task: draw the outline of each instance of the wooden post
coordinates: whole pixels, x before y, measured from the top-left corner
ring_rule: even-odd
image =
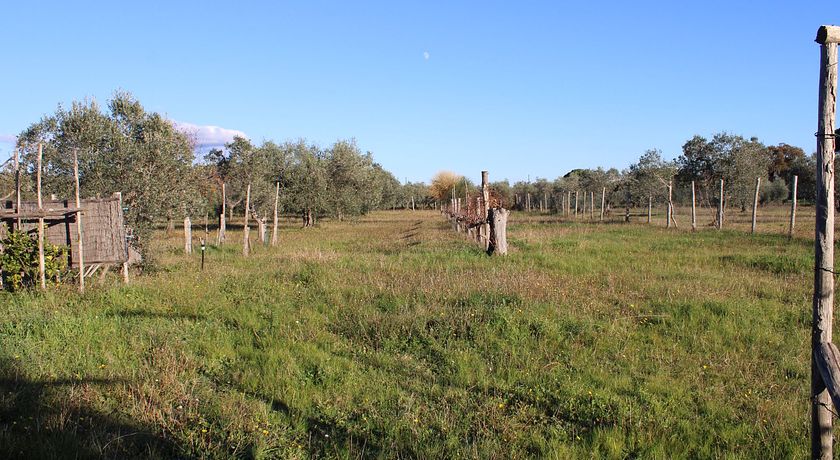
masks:
[[[192,226],[190,217],[187,214],[184,218],[184,246],[185,254],[189,255],[192,254],[192,230],[191,226]]]
[[[724,208],[725,201],[724,200],[724,180],[720,178],[720,194],[719,198],[718,217],[718,230],[721,230],[723,228]]]
[[[22,200],[21,195],[21,172],[20,163],[18,155],[19,151],[15,149],[14,157],[15,179],[15,195],[16,199],[15,204],[16,205],[15,210],[16,213],[20,214],[21,210],[21,204]],[[21,230],[22,226],[22,222],[20,216],[17,219],[17,231]]]
[[[226,186],[224,182],[222,184],[222,209],[221,213],[219,217],[220,222],[218,238],[218,244],[222,244],[225,242],[226,224]]]
[[[488,249],[490,238],[490,224],[488,220],[489,218],[490,200],[489,179],[489,175],[488,171],[481,171],[481,179],[482,201],[481,218],[484,223],[481,226],[481,231],[482,243],[485,250]]]
[[[571,215],[571,191],[567,191],[566,204],[566,217],[570,217]]]
[[[575,199],[574,212],[574,216],[576,219],[578,212],[578,200],[579,192],[577,191],[575,191]]]
[[[530,192],[527,192],[526,197],[526,207],[528,212],[531,212],[531,196]]]
[[[814,355],[822,343],[831,343],[832,337],[834,290],[834,178],[835,117],[837,76],[838,44],[840,40],[840,28],[833,26],[821,26],[816,41],[821,44],[819,100],[819,116],[817,134],[816,177],[815,269],[811,342],[812,347],[811,364],[811,459],[831,459],[833,455],[832,401],[816,364]]]
[[[695,182],[692,180],[691,185],[692,202],[691,215],[691,221],[692,231],[696,231],[696,201],[695,186]]]
[[[668,197],[666,217],[667,222],[666,223],[666,228],[671,228],[671,224],[673,211],[672,198],[672,181],[669,180],[668,185]]]
[[[507,219],[509,214],[508,210],[501,208],[489,208],[488,219],[490,223],[490,239],[487,251],[487,255],[507,255],[506,227]]]
[[[247,186],[244,221],[243,236],[243,256],[248,257],[250,253],[249,225],[249,218],[250,196],[251,185],[250,182]]]
[[[590,191],[590,220],[594,220],[594,191]]]
[[[652,195],[649,195],[649,201],[647,219],[647,223],[650,224],[652,220]]]
[[[280,183],[279,180],[276,184],[275,196],[273,218],[273,224],[271,242],[271,246],[276,246],[278,243],[278,216],[279,194]]]
[[[39,276],[41,289],[46,289],[45,266],[44,241],[44,219],[43,214],[38,218],[38,241],[39,263]],[[38,146],[36,179],[37,183],[36,187],[37,195],[37,201],[39,212],[43,213],[42,193],[42,145],[40,142]]]
[[[760,184],[761,178],[757,176],[754,198],[754,203],[752,215],[752,220],[751,233],[754,234],[756,233],[757,219],[757,212],[759,197]]]
[[[78,253],[75,255],[78,261],[79,271],[79,292],[83,293],[85,289],[85,276],[83,234],[82,216],[80,194],[80,182],[78,162],[78,149],[74,149],[74,171],[75,193],[75,200],[77,211],[75,214],[77,231],[78,249]]]
[[[796,174],[793,179],[793,184],[792,195],[790,216],[789,233],[788,237],[792,238],[794,233],[795,227],[795,222],[797,202],[797,193],[798,177]]]
[[[599,221],[603,222],[604,218],[605,206],[605,195],[606,187],[602,188],[602,193],[600,211],[600,216]]]
[[[128,237],[127,236],[124,242],[125,252],[124,256],[125,260],[122,264],[122,275],[124,284],[129,284],[129,256],[130,250]],[[122,192],[115,192],[114,196],[118,198],[119,207],[121,210],[123,209]]]

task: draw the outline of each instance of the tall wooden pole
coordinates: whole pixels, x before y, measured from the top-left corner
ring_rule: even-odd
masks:
[[[483,223],[480,228],[480,235],[484,249],[487,250],[489,246],[490,238],[490,228],[489,217],[490,201],[489,178],[489,171],[481,171],[481,186],[482,198],[481,219]]]
[[[20,214],[21,210],[21,171],[19,157],[18,158],[19,151],[15,149],[14,157],[15,179],[15,195],[16,199],[15,206],[16,204],[15,212]],[[17,230],[20,230],[22,226],[22,222],[19,216],[17,219]]]
[[[243,236],[243,256],[248,257],[250,252],[249,225],[249,216],[250,198],[251,184],[249,183],[247,187],[245,209],[244,221]]]
[[[192,225],[190,216],[187,214],[184,218],[184,222],[183,226],[184,232],[184,246],[185,254],[189,255],[192,254]]]
[[[792,195],[790,216],[789,233],[788,237],[792,238],[794,233],[797,202],[797,193],[798,177],[796,174],[793,179],[793,186]]]
[[[38,241],[39,263],[39,271],[40,285],[42,289],[46,289],[45,268],[44,239],[44,222],[42,196],[42,145],[40,142],[38,146],[36,179],[37,183],[36,187],[38,208],[40,215],[38,221]]]
[[[832,401],[816,364],[814,356],[821,343],[832,342],[832,333],[834,290],[834,178],[835,119],[838,47],[840,40],[840,28],[832,26],[822,26],[818,33],[817,42],[821,44],[821,54],[819,92],[819,115],[817,133],[816,174],[815,268],[811,343],[812,347],[811,362],[811,458],[828,460],[833,457]]]
[[[672,200],[672,183],[670,180],[668,183],[668,199],[666,217],[667,222],[666,223],[666,228],[671,228],[672,215],[673,211]]]
[[[724,181],[722,178],[720,181],[720,194],[719,198],[718,217],[718,230],[721,230],[723,228],[724,208],[725,201],[724,200]]]
[[[590,191],[590,220],[594,220],[594,191]]]
[[[757,219],[757,211],[759,198],[759,194],[761,178],[757,176],[754,198],[754,202],[752,216],[752,220],[751,233],[754,234],[756,233]]]
[[[692,180],[691,185],[692,202],[691,215],[691,221],[692,231],[696,231],[696,203],[695,182]]]
[[[599,221],[603,221],[604,217],[605,207],[605,195],[606,187],[602,188],[602,193],[600,211],[600,216]]]
[[[281,182],[277,181],[276,185],[274,207],[273,220],[273,224],[271,242],[271,246],[276,246],[278,243],[278,224],[279,220],[278,216],[279,198],[279,193],[280,183]]]
[[[652,197],[650,194],[649,196],[648,212],[647,217],[647,223],[650,224],[652,220]]]
[[[127,235],[123,243],[125,248],[124,252],[124,256],[125,260],[122,264],[122,275],[124,284],[129,284],[129,259],[130,251],[129,240]],[[122,192],[115,192],[114,195],[118,200],[118,205],[120,210],[123,210]]]
[[[574,212],[574,216],[576,219],[578,212],[578,198],[579,192],[577,191],[575,191],[575,199]]]
[[[222,184],[222,210],[219,218],[220,220],[218,243],[221,244],[225,242],[226,224],[226,186],[224,182]]]
[[[85,289],[85,277],[83,232],[80,192],[80,184],[78,160],[78,150],[74,148],[74,170],[75,192],[75,201],[77,210],[75,214],[77,231],[77,248],[78,246],[76,257],[78,261],[79,271],[79,292],[83,293]]]

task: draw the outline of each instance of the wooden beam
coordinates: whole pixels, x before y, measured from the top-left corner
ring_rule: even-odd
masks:
[[[83,239],[82,213],[80,210],[75,213],[76,219],[77,234],[78,244],[77,242],[78,252],[77,256],[79,269],[79,292],[83,293],[85,289],[84,264]],[[78,150],[74,148],[74,171],[75,193],[76,208],[81,209],[80,190],[80,183],[78,161]]]
[[[815,42],[822,44],[826,44],[833,43],[835,44],[840,43],[840,27],[831,25],[822,25],[818,30],[817,36]]]

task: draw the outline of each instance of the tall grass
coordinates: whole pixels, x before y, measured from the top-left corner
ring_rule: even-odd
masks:
[[[69,287],[44,293],[2,294],[4,319],[0,326],[0,455],[5,457],[386,458],[680,458],[782,458],[807,456],[809,340],[812,243],[769,233],[751,236],[740,230],[686,232],[653,226],[562,222],[551,216],[513,215],[509,230],[511,255],[493,259],[452,231],[436,212],[379,212],[356,222],[326,222],[313,230],[284,225],[277,249],[255,245],[251,259],[240,257],[241,233],[229,232],[229,245],[208,247],[205,271],[199,271],[199,255],[185,256],[178,235],[161,234],[158,247],[163,269],[137,277],[126,287],[111,279],[81,297]]]

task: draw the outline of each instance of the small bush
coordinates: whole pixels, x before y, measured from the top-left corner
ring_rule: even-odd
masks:
[[[0,268],[5,289],[12,291],[17,291],[24,288],[33,286],[39,281],[39,260],[37,238],[23,231],[12,231],[2,242],[3,251],[0,255]],[[68,269],[68,248],[64,246],[58,246],[45,242],[44,248],[45,272],[47,283],[56,285],[60,283]]]

